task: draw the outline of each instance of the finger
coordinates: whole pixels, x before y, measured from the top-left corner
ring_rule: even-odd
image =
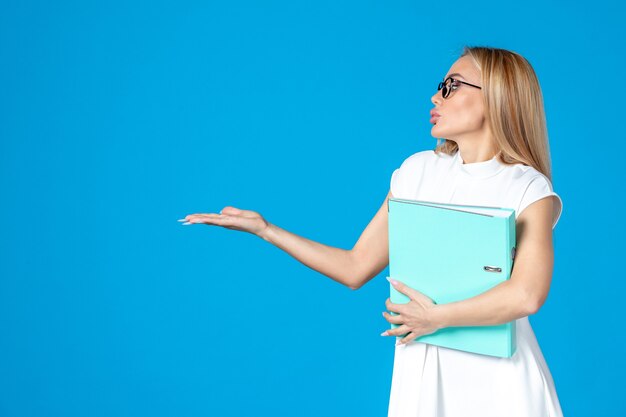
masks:
[[[241,212],[241,211],[242,210],[232,206],[224,206],[220,212],[221,213],[229,213],[233,214]]]
[[[223,214],[209,213],[202,213],[204,214],[199,214],[194,216],[193,218],[202,220],[213,219],[219,219],[228,217],[228,216]]]
[[[436,304],[436,302],[425,294],[417,290],[413,289],[412,288],[413,293],[411,296],[412,299],[418,302],[423,306],[428,305]]]
[[[390,336],[401,336],[411,331],[411,329],[408,325],[404,324],[392,329],[388,329],[387,331],[387,335]]]
[[[390,281],[396,290],[406,295],[411,299],[416,301],[425,302],[430,304],[434,303],[432,299],[421,292],[405,284],[400,281],[395,280],[395,283]]]
[[[200,223],[199,218],[200,220],[200,214],[190,214],[192,215],[188,215],[185,217],[186,223],[182,223],[184,224],[187,224]]]
[[[410,343],[408,342],[415,340],[420,335],[414,332],[411,332],[408,334],[403,338],[396,343],[399,344],[403,344]]]
[[[255,218],[259,216],[257,212],[250,210],[239,209],[231,206],[226,206],[228,207],[223,208],[220,213],[225,214],[227,214],[235,216],[239,216],[249,218]]]
[[[180,222],[187,222],[184,224],[188,224],[190,220],[191,219],[197,216],[201,215],[201,213],[193,213],[195,214],[191,214],[187,215],[181,219],[177,220]]]
[[[254,212],[250,210],[246,210],[237,208],[232,206],[225,206],[220,212],[220,213],[225,214],[236,215],[249,216],[253,214],[254,214]]]
[[[210,215],[214,216],[218,216],[221,214],[219,213],[193,213],[187,215],[178,221],[187,221],[192,218],[202,216]]]
[[[400,315],[392,315],[386,312],[382,312],[383,316],[388,322],[395,324],[399,324],[403,323],[403,317]]]
[[[226,215],[216,214],[202,214],[196,215],[190,217],[188,221],[190,223],[197,224],[218,225],[223,226],[232,224],[232,217]]]
[[[400,304],[392,303],[388,297],[385,303],[387,310],[398,313],[404,313],[405,308],[404,304]]]
[[[415,290],[400,281],[392,279],[391,277],[387,277],[387,278],[393,287],[398,291],[406,295],[411,299],[413,299],[414,294]]]

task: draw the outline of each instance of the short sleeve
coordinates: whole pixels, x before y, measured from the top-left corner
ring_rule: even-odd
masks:
[[[393,197],[397,197],[398,184],[399,176],[399,168],[393,171],[391,177],[390,183],[390,187],[391,193]]]
[[[542,174],[540,174],[531,179],[523,195],[517,212],[518,216],[522,213],[524,209],[533,203],[543,198],[550,196],[555,196],[556,198],[553,208],[552,222],[553,221],[552,229],[554,229],[561,215],[563,205],[561,197],[556,193],[553,190],[551,182]]]
[[[392,172],[390,183],[390,190],[394,198],[407,198],[408,190],[411,184],[415,179],[414,165],[424,154],[424,152],[419,152],[411,155],[404,159],[399,167]]]
[[[420,151],[412,154],[402,161],[401,165],[393,171],[390,180],[390,189],[393,197],[398,198],[411,199],[415,194],[415,189],[420,180],[422,175],[421,172],[423,169],[428,157],[432,155],[432,150],[428,150],[424,151]]]
[[[406,182],[408,163],[411,157],[409,157],[403,161],[399,168],[395,169],[392,173],[390,183],[390,188],[393,198],[406,198],[407,191],[406,190],[407,186]]]

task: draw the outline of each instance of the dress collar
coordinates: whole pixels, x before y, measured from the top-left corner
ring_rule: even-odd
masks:
[[[498,160],[498,154],[489,160],[480,162],[470,163],[464,163],[458,149],[453,158],[453,164],[464,174],[476,178],[485,178],[490,177],[501,171],[506,166]]]

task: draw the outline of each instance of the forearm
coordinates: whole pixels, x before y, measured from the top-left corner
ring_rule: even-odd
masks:
[[[297,235],[270,223],[267,229],[258,235],[263,239],[281,249],[305,265],[350,288],[354,289],[358,277],[354,276],[355,271],[353,257],[351,251],[325,245]]]
[[[521,288],[511,281],[507,280],[485,292],[473,297],[455,302],[437,305],[431,310],[431,318],[440,328],[464,326],[482,326],[503,324],[533,313],[531,300]]]

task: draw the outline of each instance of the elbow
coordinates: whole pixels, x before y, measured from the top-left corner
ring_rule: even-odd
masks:
[[[371,278],[362,276],[361,274],[355,274],[349,282],[349,283],[348,287],[353,290],[357,290],[364,286]]]
[[[521,307],[521,315],[526,316],[532,315],[536,313],[540,309],[541,305],[539,298],[526,289],[522,287],[518,287],[517,291],[518,297],[518,301],[517,305]]]
[[[364,285],[366,281],[363,276],[361,272],[357,267],[363,263],[357,258],[356,253],[353,249],[348,251],[349,257],[349,263],[346,268],[345,273],[346,278],[344,282],[347,287],[352,290],[358,290]]]
[[[353,290],[357,290],[359,289],[369,282],[376,275],[365,275],[365,274],[361,272],[357,272],[353,274],[351,279],[349,281],[350,285],[349,283],[348,287]]]
[[[529,302],[531,303],[527,303],[527,307],[526,308],[525,313],[527,316],[536,314],[538,311],[540,307],[537,302]]]
[[[543,304],[543,300],[539,297],[527,297],[527,302],[525,303],[526,307],[526,311],[527,315],[533,315],[537,313],[542,306]]]
[[[543,305],[544,301],[545,303],[545,298],[536,298],[530,303],[529,308],[530,314],[536,314]]]
[[[359,281],[355,281],[357,282],[353,282],[348,285],[348,288],[352,290],[357,290],[361,288],[363,284]]]
[[[350,285],[348,285],[348,287],[354,290],[358,290],[366,284],[376,276],[377,275],[371,274],[373,275],[368,275],[358,274],[355,279],[352,280]]]

